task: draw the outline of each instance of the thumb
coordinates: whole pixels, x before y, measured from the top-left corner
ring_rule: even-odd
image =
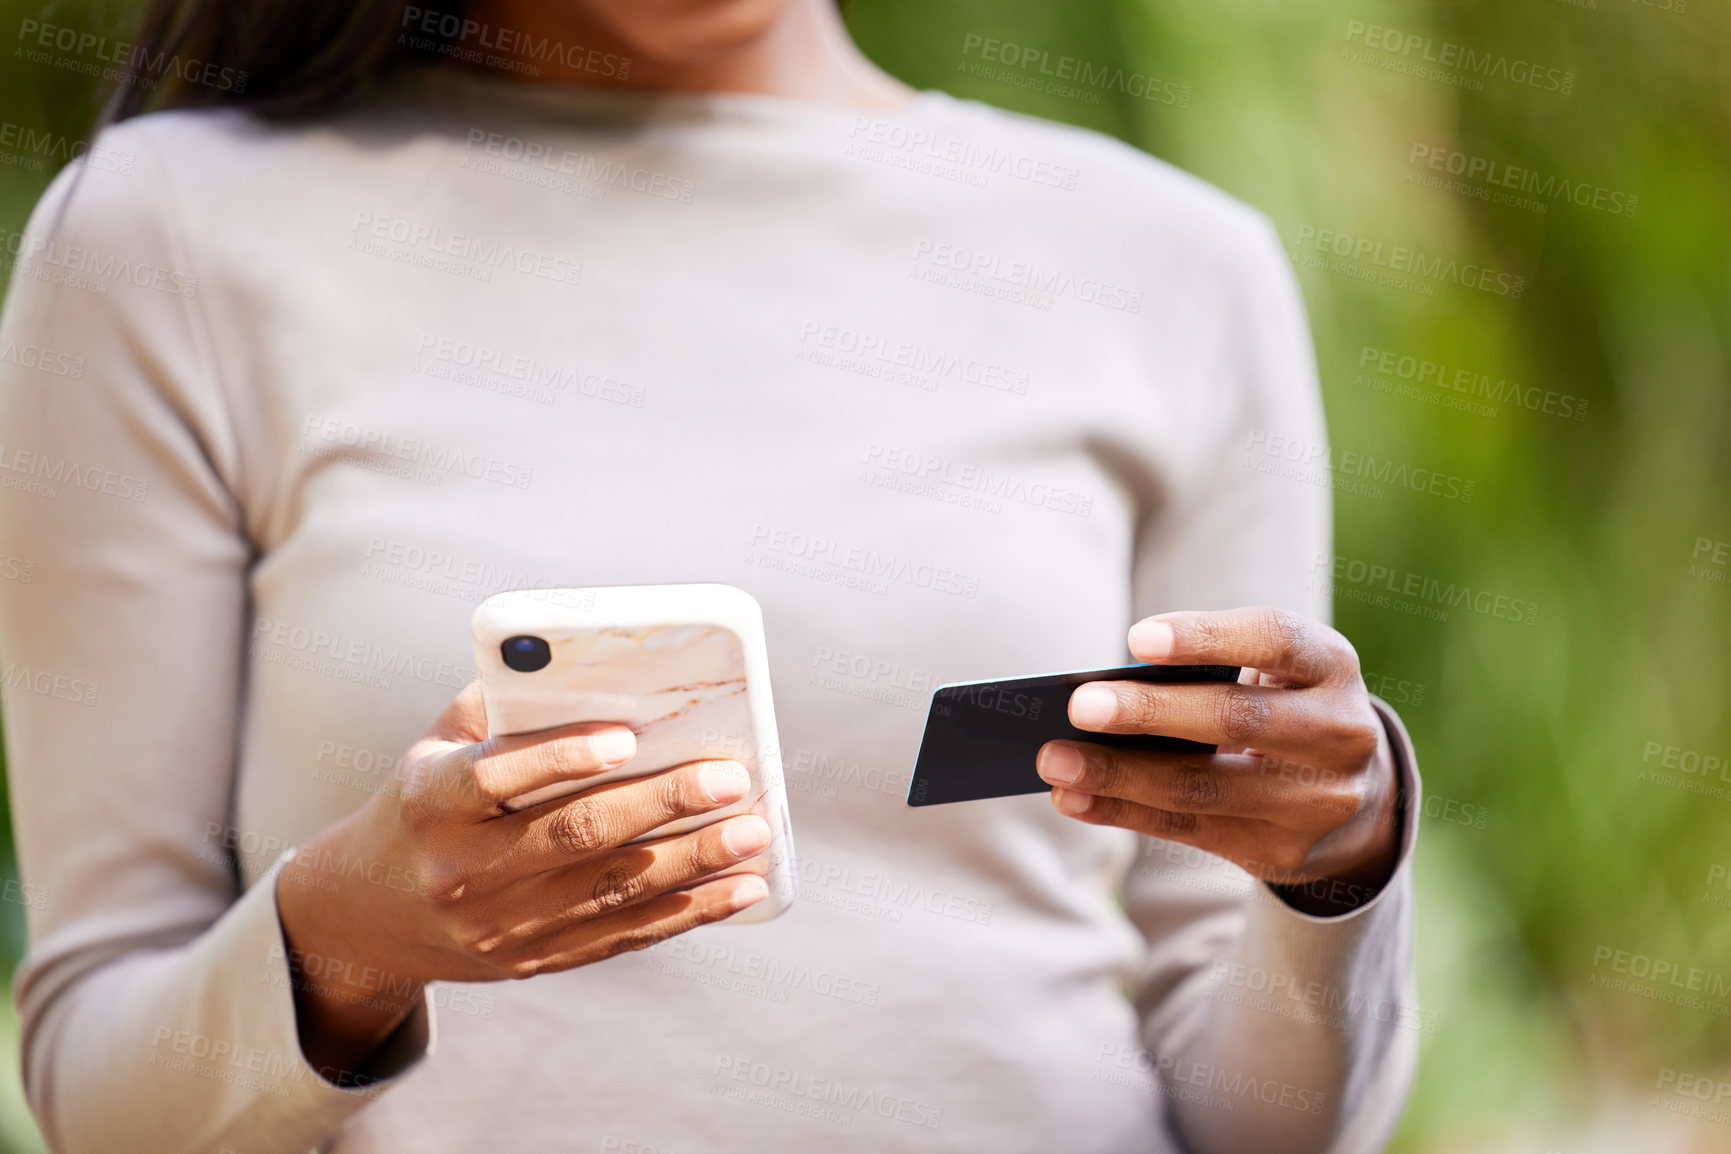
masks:
[[[487,739],[489,734],[480,680],[474,680],[469,683],[452,699],[434,722],[426,735],[429,739],[461,745],[473,744]]]

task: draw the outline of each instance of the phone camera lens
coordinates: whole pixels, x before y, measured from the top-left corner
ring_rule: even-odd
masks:
[[[510,637],[501,644],[502,657],[506,666],[515,671],[527,673],[538,671],[551,663],[552,657],[549,643],[540,637],[524,635]]]

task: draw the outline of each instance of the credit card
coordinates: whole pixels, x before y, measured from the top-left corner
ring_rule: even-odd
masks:
[[[1052,787],[1039,777],[1035,767],[1037,750],[1048,741],[1062,739],[1090,742],[1117,748],[1155,752],[1214,751],[1215,746],[1179,738],[1138,734],[1107,734],[1077,729],[1068,722],[1067,703],[1074,688],[1089,681],[1134,681],[1160,683],[1235,682],[1240,667],[1140,665],[941,685],[934,691],[907,798],[910,807],[1048,792]]]

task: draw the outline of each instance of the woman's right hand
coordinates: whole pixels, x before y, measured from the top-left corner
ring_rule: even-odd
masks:
[[[569,969],[649,945],[752,905],[769,892],[761,875],[742,873],[701,881],[762,853],[773,835],[763,818],[747,813],[680,835],[634,845],[625,844],[672,820],[721,809],[745,796],[750,780],[738,761],[704,761],[600,787],[510,814],[502,803],[544,786],[593,777],[626,761],[636,749],[631,729],[614,723],[585,723],[522,736],[489,739],[478,682],[459,694],[406,756],[397,778],[365,805],[302,845],[280,874],[276,903],[289,950],[301,1044],[309,1063],[329,1080],[351,1085],[365,1080],[367,1059],[417,1005],[428,980],[489,981]]]

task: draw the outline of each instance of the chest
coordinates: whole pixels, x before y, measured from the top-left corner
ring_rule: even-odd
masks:
[[[252,576],[251,682],[238,804],[245,825],[300,839],[385,788],[405,749],[472,674],[466,619],[487,594],[516,587],[715,581],[743,586],[762,602],[796,822],[809,839],[908,829],[901,801],[932,687],[943,682],[1122,661],[1136,518],[1116,460],[1097,447],[1129,421],[1159,421],[1159,395],[1125,342],[1076,340],[1076,319],[1037,308],[980,307],[971,290],[921,276],[916,244],[827,229],[699,226],[675,204],[644,204],[612,220],[522,231],[494,213],[486,237],[452,205],[422,209],[434,240],[392,226],[343,248],[334,268],[375,305],[359,317],[308,292],[274,301],[245,358],[266,430],[251,459],[247,515],[262,552]],[[1021,803],[1030,821],[1049,822],[1037,797]]]

